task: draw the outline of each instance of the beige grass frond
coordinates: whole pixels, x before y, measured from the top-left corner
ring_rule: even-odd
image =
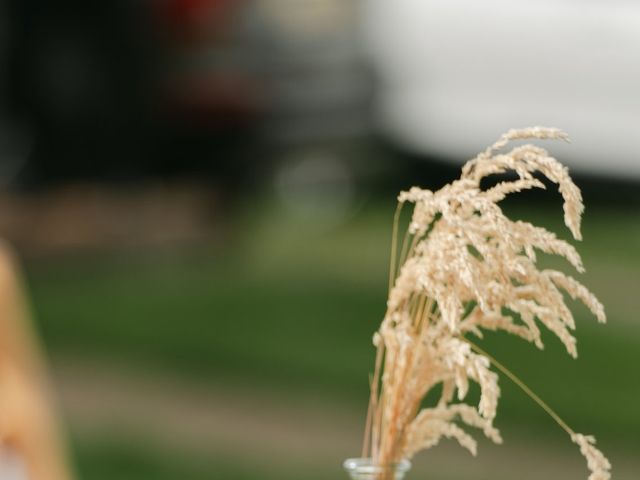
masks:
[[[414,187],[399,194],[393,225],[387,310],[373,341],[377,351],[363,451],[379,465],[388,465],[435,445],[443,438],[453,438],[475,455],[476,443],[462,426],[479,428],[493,441],[500,442],[499,432],[493,425],[500,395],[497,374],[491,370],[490,358],[463,338],[468,332],[481,337],[483,330],[503,330],[542,348],[541,325],[552,332],[564,345],[570,355],[577,356],[574,317],[565,302],[565,294],[585,304],[601,323],[606,319],[603,306],[589,290],[573,278],[559,271],[538,269],[536,251],[565,258],[579,273],[584,271],[582,260],[573,246],[545,229],[523,221],[514,221],[506,216],[498,204],[509,195],[532,188],[545,188],[540,176],[557,185],[563,199],[564,221],[575,239],[581,239],[582,196],[565,167],[542,148],[532,145],[518,145],[505,153],[504,148],[512,141],[527,139],[569,139],[565,133],[555,128],[533,127],[508,131],[495,143],[464,166],[460,178],[436,191]],[[524,390],[567,430],[587,458],[594,480],[607,479],[608,463],[589,438],[576,434],[523,383]],[[487,190],[481,187],[481,181],[489,175],[516,173],[516,180],[503,180]],[[472,382],[480,386],[480,399],[477,405],[462,404]],[[412,205],[411,219],[404,233],[400,233],[400,212],[404,204]],[[422,408],[423,400],[435,388],[443,389],[436,407]]]

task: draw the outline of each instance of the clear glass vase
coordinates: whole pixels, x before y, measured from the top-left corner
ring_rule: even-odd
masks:
[[[378,480],[382,479],[397,480],[402,480],[411,467],[411,463],[407,460],[385,467],[373,464],[370,458],[349,458],[343,463],[343,467],[347,472],[352,480]]]

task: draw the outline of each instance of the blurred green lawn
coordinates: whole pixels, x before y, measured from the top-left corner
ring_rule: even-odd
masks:
[[[61,259],[33,260],[27,264],[27,277],[38,323],[51,355],[121,362],[184,375],[205,382],[249,384],[281,390],[293,396],[303,392],[329,396],[364,411],[367,394],[367,376],[372,366],[371,336],[384,313],[392,206],[369,204],[350,218],[332,226],[314,223],[312,219],[294,219],[281,210],[266,207],[239,220],[233,241],[224,251],[87,255]],[[548,334],[544,353],[518,339],[492,334],[482,344],[553,406],[576,430],[596,434],[603,449],[640,449],[640,416],[637,412],[640,395],[640,326],[635,322],[640,300],[637,289],[640,285],[640,224],[637,212],[600,209],[586,212],[583,244],[579,246],[588,272],[582,279],[606,305],[611,326],[597,325],[584,308],[576,305],[579,358],[574,362]],[[115,442],[102,445],[80,443],[76,446],[82,478],[189,478],[266,478],[236,465],[213,461],[199,466],[184,459],[143,451]],[[497,426],[509,425],[544,432],[558,428],[525,396],[502,377],[503,396]],[[548,212],[517,206],[512,209],[516,216],[561,229],[560,207]],[[119,474],[129,470],[130,477]]]
[[[132,442],[116,437],[112,439],[102,439],[98,441],[78,442],[78,470],[82,478],[97,480],[138,480],[142,479],[157,480],[183,479],[194,480],[216,479],[239,480],[252,480],[258,478],[264,480],[296,480],[302,478],[313,480],[321,480],[328,477],[329,469],[324,471],[300,469],[283,475],[281,470],[275,471],[254,465],[245,458],[231,458],[224,456],[204,460],[156,448],[146,448]]]

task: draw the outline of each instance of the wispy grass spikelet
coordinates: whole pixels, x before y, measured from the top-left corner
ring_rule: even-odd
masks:
[[[563,199],[564,222],[576,240],[581,239],[582,196],[565,167],[543,149],[533,145],[521,145],[503,153],[510,141],[526,139],[569,140],[565,133],[555,128],[534,127],[508,131],[483,152],[465,164],[459,179],[434,192],[416,187],[400,193],[394,222],[387,311],[373,341],[377,349],[363,453],[379,465],[390,465],[412,456],[420,450],[434,446],[443,438],[451,438],[475,455],[477,444],[463,426],[475,428],[497,444],[503,440],[493,424],[500,395],[498,376],[492,369],[492,365],[515,382],[565,429],[587,460],[591,475],[588,480],[606,480],[610,478],[610,463],[596,447],[594,438],[576,433],[549,407],[509,370],[469,340],[468,335],[482,336],[483,330],[503,330],[542,348],[541,327],[551,330],[572,356],[577,357],[574,318],[564,299],[563,292],[583,303],[601,323],[606,321],[604,307],[591,292],[575,279],[559,271],[537,268],[537,251],[562,257],[579,272],[585,271],[580,256],[574,247],[551,232],[523,221],[513,221],[504,214],[498,203],[511,194],[533,188],[546,188],[537,174],[556,184]],[[484,190],[480,183],[485,177],[515,172],[516,179],[502,181]],[[411,219],[405,233],[399,233],[400,213],[404,204],[413,204]],[[477,405],[464,404],[471,381],[480,386],[480,399]],[[423,407],[423,400],[434,388],[440,388],[442,393],[436,407]]]

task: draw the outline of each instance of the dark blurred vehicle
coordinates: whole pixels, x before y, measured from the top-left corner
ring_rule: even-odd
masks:
[[[475,1],[471,0],[370,0],[365,3],[365,40],[379,79],[377,111],[382,130],[402,148],[425,155],[462,161],[509,128],[537,125],[556,126],[568,132],[574,143],[569,146],[554,146],[554,152],[577,172],[617,178],[640,178],[640,94],[640,4],[623,0],[601,1],[546,0],[537,2],[506,0]]]
[[[72,178],[131,180],[146,176],[201,175],[232,191],[264,158],[266,145],[338,138],[364,131],[369,93],[366,71],[357,60],[354,5],[333,0],[300,2],[279,0],[242,1],[222,0],[176,0],[132,2],[125,0],[91,3],[74,0],[53,3],[37,0],[13,0],[0,5],[7,14],[0,28],[7,46],[0,55],[4,73],[0,101],[7,106],[0,118],[1,135],[9,139],[2,152],[5,176],[19,173],[18,183],[29,185]]]
[[[226,49],[237,2],[206,0],[198,1],[136,2],[118,1],[89,4],[73,0],[54,3],[31,0],[9,3],[7,64],[10,117],[13,128],[20,131],[27,147],[21,149],[26,160],[22,175],[28,183],[74,178],[121,179],[131,180],[144,175],[167,175],[205,169],[214,172],[228,170],[229,157],[235,158],[252,132],[258,109],[254,93],[256,80],[246,71],[239,74],[230,62],[214,62],[205,70],[188,66],[187,56],[206,49],[210,56]]]

